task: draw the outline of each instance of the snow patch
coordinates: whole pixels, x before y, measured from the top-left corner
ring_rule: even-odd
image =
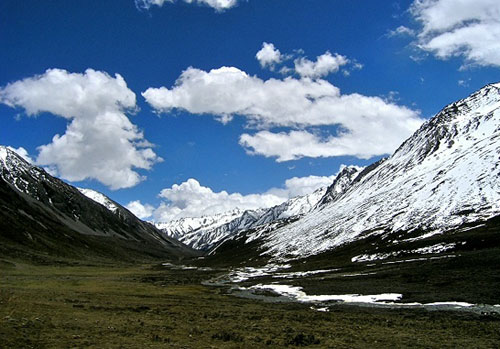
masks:
[[[110,211],[114,213],[118,210],[118,206],[115,204],[107,197],[103,194],[96,191],[90,189],[78,188],[77,188],[81,193],[90,199],[100,204],[105,207]]]
[[[287,285],[271,284],[270,285],[256,284],[248,289],[256,289],[269,290],[286,297],[292,298],[300,302],[316,302],[333,301],[349,303],[377,303],[387,301],[396,301],[402,299],[402,294],[394,293],[388,293],[373,295],[347,294],[343,295],[308,295],[302,291],[302,287],[299,287]]]
[[[382,260],[386,259],[390,257],[396,257],[402,254],[435,254],[445,252],[452,249],[456,248],[456,243],[451,243],[447,244],[441,243],[437,244],[412,250],[406,250],[396,251],[388,253],[384,253],[368,254],[358,255],[351,258],[351,262],[368,262],[378,260]]]

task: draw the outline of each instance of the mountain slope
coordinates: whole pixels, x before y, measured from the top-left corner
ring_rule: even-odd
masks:
[[[254,244],[259,240],[260,254],[282,258],[300,258],[321,253],[341,245],[347,245],[370,236],[378,236],[377,242],[372,242],[373,250],[378,246],[389,244],[395,246],[411,241],[418,241],[463,227],[474,222],[482,222],[500,215],[500,83],[486,86],[467,98],[451,104],[425,123],[388,158],[367,167],[340,193],[333,193],[332,186],[325,196],[313,210],[299,219],[275,229],[256,229],[240,234],[237,240]],[[221,245],[217,251],[228,251]]]
[[[119,205],[103,194],[99,192],[95,191],[91,189],[79,188],[77,187],[78,190],[87,197],[98,203],[102,205],[112,212],[115,213],[118,209]]]
[[[193,251],[177,241],[167,237],[152,225],[138,219],[126,209],[106,198],[113,206],[113,211],[82,194],[79,190],[50,175],[42,169],[31,165],[14,152],[5,147],[0,147],[0,229],[0,238],[2,242],[0,246],[6,254],[15,251],[20,254],[27,253],[37,254],[41,253],[62,256],[76,256],[97,255],[104,258],[110,257],[131,258],[149,257],[176,258],[195,255]]]
[[[303,215],[312,210],[330,189],[333,195],[338,195],[344,191],[363,169],[362,167],[354,166],[346,166],[338,174],[330,188],[320,188],[310,194],[296,197],[288,200],[281,204],[267,209],[241,211],[237,209],[229,212],[212,216],[197,218],[184,218],[180,220],[163,223],[156,223],[156,226],[169,236],[174,237],[191,247],[202,250],[209,250],[239,232],[251,229],[266,230],[270,228],[273,223],[287,219],[291,217],[298,217]]]

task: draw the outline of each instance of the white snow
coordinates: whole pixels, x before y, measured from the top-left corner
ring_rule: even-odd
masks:
[[[280,273],[275,273],[271,276],[274,278],[296,278],[305,277],[318,274],[337,271],[341,270],[339,269],[325,269],[323,270],[316,270],[301,272]]]
[[[303,292],[301,287],[287,285],[271,284],[268,285],[258,284],[249,288],[252,289],[257,289],[270,290],[278,294],[295,299],[300,302],[313,302],[336,301],[350,303],[377,303],[385,301],[396,301],[401,299],[402,295],[397,293],[388,293],[372,295],[347,294],[343,295],[308,295],[304,292]]]
[[[456,247],[456,243],[451,243],[447,244],[441,243],[433,245],[411,250],[405,250],[395,251],[388,253],[383,253],[369,254],[358,255],[351,258],[351,262],[365,262],[378,260],[382,260],[386,259],[390,257],[396,257],[402,254],[435,254],[445,252]]]
[[[3,163],[5,163],[7,159],[7,154],[8,156],[7,150],[4,146],[0,146],[0,161]]]
[[[249,280],[250,279],[265,276],[271,275],[277,271],[284,269],[290,268],[291,266],[287,264],[283,265],[275,264],[269,264],[261,268],[249,267],[240,268],[233,270],[227,275],[230,283],[236,283]]]
[[[114,213],[118,210],[118,206],[115,204],[107,197],[103,194],[91,189],[77,188],[82,194],[105,207],[110,211]]]
[[[37,188],[30,186],[30,183],[22,177],[31,177],[38,180],[44,178],[45,174],[40,168],[33,166],[9,147],[0,146],[0,169],[5,169],[5,171],[0,171],[0,175],[4,180],[12,185],[21,192],[31,195],[36,198],[36,192],[31,193],[30,190],[35,192]]]
[[[310,194],[293,198],[277,206],[267,209],[252,210],[242,211],[238,209],[211,216],[184,218],[175,221],[155,223],[156,227],[169,236],[173,237],[194,248],[207,250],[215,246],[220,242],[240,231],[256,228],[260,231],[264,231],[272,227],[274,222],[278,220],[305,214],[313,208],[324,195],[326,188],[321,188]]]
[[[364,231],[384,229],[388,232],[421,230],[425,233],[437,234],[460,225],[490,218],[500,213],[500,106],[500,87],[490,85],[467,98],[451,105],[425,124],[396,151],[391,157],[358,181],[334,201],[312,211],[293,223],[261,235],[264,240],[265,253],[280,259],[303,257],[318,253],[354,240]]]
[[[427,303],[423,305],[430,306],[440,306],[447,305],[459,307],[471,307],[475,305],[470,303],[464,302],[459,302],[451,301],[449,302],[441,302]]]

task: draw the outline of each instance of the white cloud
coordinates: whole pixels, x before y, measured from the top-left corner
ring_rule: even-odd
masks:
[[[387,35],[389,37],[408,36],[415,36],[415,31],[412,29],[405,26],[399,26],[399,27],[395,29],[388,32]]]
[[[255,154],[277,157],[279,161],[291,160],[306,156],[331,156],[352,155],[364,158],[389,153],[395,150],[398,145],[418,128],[423,121],[415,111],[378,97],[372,97],[359,94],[341,94],[340,90],[326,80],[296,79],[291,77],[265,80],[249,75],[235,67],[224,67],[206,72],[192,67],[183,72],[173,87],[150,88],[142,94],[150,105],[159,112],[168,112],[174,109],[182,109],[194,114],[211,114],[228,123],[236,114],[246,118],[249,125],[259,129],[268,129],[253,135],[245,134],[241,136],[240,143]],[[310,127],[318,127],[336,125],[336,134],[321,137],[304,129]],[[296,128],[288,133],[273,133],[269,130],[276,126]]]
[[[269,67],[273,70],[275,65],[281,63],[284,58],[278,49],[275,48],[274,44],[264,42],[261,49],[257,52],[256,57],[262,67]]]
[[[137,217],[140,219],[145,219],[151,217],[154,211],[154,207],[152,205],[146,204],[144,205],[138,200],[130,202],[125,206],[129,211],[130,211]]]
[[[90,178],[97,180],[113,189],[130,187],[136,185],[143,179],[134,169],[150,169],[154,163],[161,160],[153,151],[150,144],[144,138],[143,134],[128,118],[124,113],[129,110],[134,111],[136,107],[136,96],[127,86],[123,78],[117,73],[114,78],[105,73],[89,69],[82,74],[69,72],[59,69],[49,69],[43,74],[17,81],[0,89],[0,102],[12,107],[23,107],[27,115],[33,116],[45,111],[68,119],[69,123],[63,135],[56,134],[49,144],[40,146],[36,164],[50,167],[58,175],[70,181],[79,181]]]
[[[220,117],[226,122],[236,115],[245,116],[250,124],[261,128],[276,126],[299,126],[342,125],[349,129],[360,122],[372,122],[380,118],[400,124],[409,124],[411,129],[420,120],[416,112],[406,107],[384,102],[380,97],[369,97],[358,94],[342,95],[339,89],[325,80],[297,79],[291,78],[262,80],[233,67],[224,67],[207,72],[190,67],[181,74],[174,87],[149,88],[142,94],[148,103],[157,111],[166,113],[176,109],[185,110],[193,114],[210,114]]]
[[[170,188],[163,189],[160,194],[161,198],[166,199],[153,211],[145,210],[153,216],[155,221],[169,221],[179,219],[185,217],[200,217],[206,215],[212,215],[229,211],[238,208],[242,210],[248,210],[262,208],[268,208],[282,203],[290,198],[311,193],[318,188],[325,187],[331,184],[335,176],[309,176],[307,177],[296,177],[286,180],[283,188],[272,188],[264,193],[243,195],[239,193],[229,193],[225,191],[215,192],[210,188],[203,186],[195,179],[190,179],[180,184],[175,184]],[[144,206],[136,201],[133,206],[137,206],[137,210],[142,212]]]
[[[215,192],[211,189],[200,185],[198,181],[194,179],[189,179],[179,185],[175,184],[171,188],[163,189],[160,194],[160,197],[168,201],[163,203],[154,213],[155,220],[160,221],[165,221],[177,219],[184,217],[197,217],[205,215],[212,215],[218,213],[229,211],[235,208],[244,209],[255,209],[263,207],[270,207],[279,204],[285,200],[285,198],[270,194],[257,194],[243,195],[239,193],[232,193],[230,194],[225,191]]]
[[[276,195],[280,197],[284,197],[288,199],[309,194],[320,188],[325,187],[331,185],[337,174],[330,176],[315,176],[313,175],[305,177],[294,177],[286,180],[285,183],[284,188],[273,188],[267,191],[267,193]],[[344,167],[341,165],[341,169]]]
[[[12,146],[7,146],[7,148],[16,153],[20,156],[25,160],[31,164],[35,163],[34,162],[32,158],[29,155],[26,149],[22,147],[16,148],[10,147]]]
[[[417,21],[421,22],[422,28],[418,35],[420,49],[434,53],[438,58],[447,59],[454,56],[462,56],[470,63],[486,66],[500,66],[500,2],[496,0],[416,0],[411,6],[410,11]]]
[[[296,59],[294,62],[295,68],[296,73],[300,75],[301,77],[318,78],[326,76],[333,72],[337,72],[341,66],[343,66],[349,63],[347,57],[337,54],[333,55],[329,52],[326,52],[324,55],[318,56],[315,62],[311,61],[304,57]]]
[[[190,4],[194,3],[196,4],[208,6],[215,9],[217,12],[221,12],[225,10],[229,9],[237,5],[238,0],[182,0],[185,2]],[[176,0],[135,0],[135,4],[138,9],[144,9],[149,10],[153,5],[161,7],[165,4],[163,3],[174,3]]]
[[[349,155],[364,159],[368,159],[376,155],[392,153],[402,142],[401,135],[397,132],[404,132],[407,138],[414,129],[419,126],[420,122],[415,121],[414,125],[408,124],[396,125],[386,120],[380,119],[347,132],[341,132],[336,136],[323,136],[317,133],[304,130],[293,130],[289,132],[274,133],[269,131],[261,131],[255,134],[244,134],[240,136],[240,144],[252,155],[263,155],[267,157],[276,157],[278,162],[295,160],[305,157],[331,157]]]

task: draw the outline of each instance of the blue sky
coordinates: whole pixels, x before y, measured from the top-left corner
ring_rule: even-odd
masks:
[[[500,5],[494,0],[462,1],[459,6],[448,0],[392,1],[317,0],[223,0],[171,1],[149,0],[53,1],[7,0],[0,2],[0,144],[24,149],[34,161],[75,185],[98,190],[124,205],[129,204],[140,216],[163,220],[199,213],[206,214],[236,207],[247,208],[275,204],[293,195],[302,194],[328,183],[342,164],[364,166],[391,152],[424,121],[446,105],[487,84],[500,80]]]

